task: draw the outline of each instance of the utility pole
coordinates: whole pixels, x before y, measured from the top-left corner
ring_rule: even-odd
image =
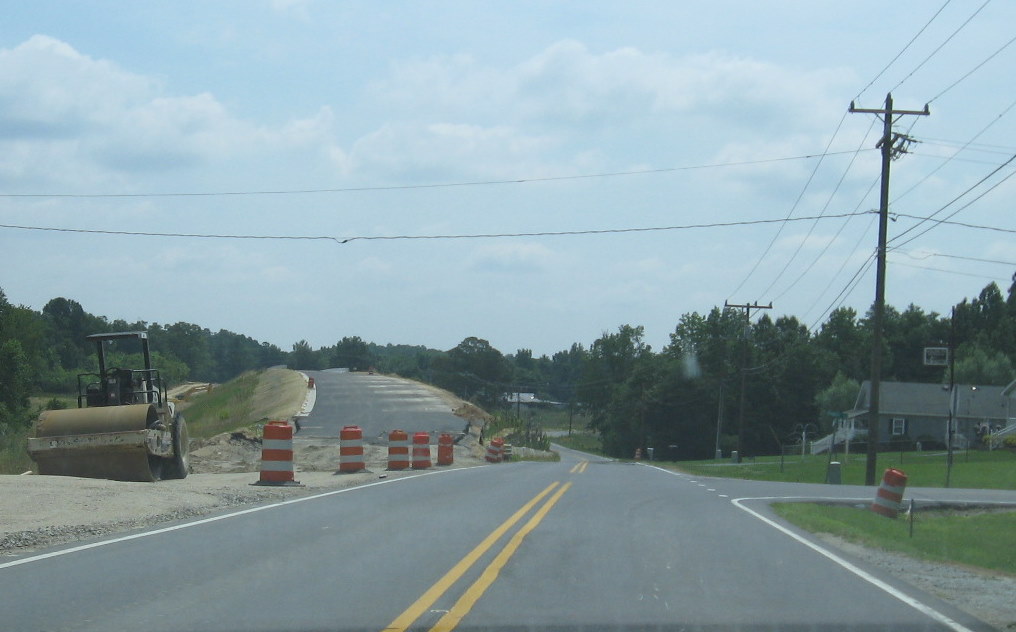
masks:
[[[724,383],[722,378],[719,383],[719,392],[716,430],[716,434],[714,455],[717,461],[722,458],[721,448],[720,447],[721,431],[723,423],[723,397],[724,399],[723,391]]]
[[[745,416],[745,397],[748,354],[748,333],[750,326],[751,310],[772,309],[772,303],[765,305],[759,305],[757,301],[750,304],[730,304],[725,301],[725,308],[745,309],[745,327],[742,337],[742,348],[740,386],[740,398],[738,420],[738,434],[737,443],[738,463],[743,457],[744,420]]]
[[[955,365],[955,306],[951,310],[950,329],[950,334],[948,350],[949,358],[949,403],[948,422],[946,434],[947,448],[947,466],[945,482],[945,488],[950,487],[951,477],[951,472],[954,460],[954,454],[953,445],[956,408]]]
[[[890,92],[886,97],[884,109],[872,109],[856,108],[852,101],[848,110],[852,113],[867,113],[881,115],[883,122],[883,136],[877,145],[881,150],[882,161],[881,170],[878,246],[876,261],[876,292],[874,309],[868,425],[867,452],[865,485],[874,485],[876,480],[876,464],[879,433],[880,390],[885,302],[886,252],[889,196],[890,162],[906,152],[911,139],[903,134],[893,134],[894,116],[913,115],[930,115],[927,103],[923,111],[893,109],[893,100]]]

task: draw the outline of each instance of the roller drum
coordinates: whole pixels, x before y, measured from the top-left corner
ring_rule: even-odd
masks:
[[[39,474],[98,478],[127,481],[154,481],[160,478],[163,461],[161,457],[150,454],[151,433],[157,431],[147,430],[159,417],[156,407],[149,404],[46,411],[36,420],[34,437],[29,440],[29,454],[36,462]]]

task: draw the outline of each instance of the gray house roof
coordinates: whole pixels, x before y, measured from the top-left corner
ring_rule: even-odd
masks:
[[[941,417],[946,418],[949,412],[949,391],[947,386],[935,384],[900,382],[880,382],[880,413],[884,415]],[[1005,387],[991,386],[956,385],[957,393],[956,416],[960,418],[1006,420],[1008,411],[1004,393]],[[862,384],[850,416],[857,416],[868,411],[869,406],[870,382],[866,380]]]

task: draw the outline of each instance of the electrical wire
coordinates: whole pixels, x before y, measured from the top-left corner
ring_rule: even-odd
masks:
[[[891,93],[897,89],[919,70],[959,33],[975,17],[992,1],[990,0],[985,0],[985,2],[972,14],[938,46],[909,73],[888,91]]]
[[[1001,113],[994,118],[961,147],[943,162],[904,192],[897,196],[891,201],[890,205],[894,204],[914,190],[930,178],[969,146],[975,144],[974,141],[978,138],[1005,116],[1016,106],[1016,100],[1013,100]]]
[[[815,258],[801,273],[798,277],[779,294],[773,298],[774,301],[778,300],[799,283],[807,273],[815,269],[818,262],[836,241],[850,222],[850,217],[842,223],[837,231],[825,246]],[[861,198],[854,210],[858,211],[880,180],[877,176],[869,186],[868,190]],[[869,222],[869,227],[862,232],[858,240],[850,251],[851,253],[856,251],[872,223],[873,222]],[[832,279],[819,296],[819,298],[805,314],[809,313],[830,288],[832,284]],[[848,255],[832,278],[833,279],[839,276],[849,259],[850,255]]]
[[[872,118],[869,128],[861,140],[843,173],[828,197],[820,212],[820,216],[825,214],[861,151],[875,125],[876,119]],[[814,220],[807,233],[798,245],[793,254],[773,280],[762,292],[763,296],[767,295],[770,291],[783,276],[792,263],[800,253],[806,242],[810,238],[818,224],[818,220]],[[818,260],[823,256],[833,242],[830,240],[809,267],[806,267],[798,278],[779,295],[782,296],[806,274],[809,270],[813,269]],[[851,218],[844,221],[836,235],[837,237]]]
[[[932,267],[906,263],[896,260],[892,260],[893,265],[932,271],[962,276],[986,279],[997,281],[1007,281],[1008,279],[1000,277],[977,274]]]
[[[782,232],[783,228],[787,224],[783,223],[779,228],[767,246],[752,266],[749,271],[729,296],[736,294],[754,274],[770,251]],[[785,219],[789,220],[795,211],[818,171],[823,161],[822,158],[820,158],[788,212]],[[828,142],[824,153],[828,153],[829,149],[837,136],[842,126],[846,119],[849,110],[845,110]]]
[[[1012,266],[1016,266],[1016,261],[1007,261],[992,259],[970,257],[946,254],[942,253],[926,253],[922,256],[916,254],[912,252],[894,251],[895,254],[901,254],[913,259],[922,260],[934,257],[938,257],[977,262]]]
[[[941,223],[934,219],[935,215],[939,214],[1008,165],[1016,159],[1016,153],[1011,158],[995,169],[930,215],[892,238],[888,243],[892,244],[928,221],[936,221],[934,225],[905,241],[894,246],[894,248],[899,248],[921,236]],[[945,218],[949,219],[972,204],[1016,174],[1015,170],[969,202]]]
[[[840,292],[809,328],[813,332],[825,316],[833,311],[845,302],[876,259],[876,255],[872,252],[857,270],[851,278]]]
[[[817,158],[852,153],[848,151],[830,152],[826,153],[720,163],[712,163],[684,166],[563,176],[531,177],[497,180],[464,181],[458,182],[330,188],[238,191],[198,192],[99,193],[0,193],[0,198],[61,198],[84,199],[107,198],[151,198],[184,197],[272,196],[314,194],[392,191],[486,186],[565,181],[645,175],[707,169],[748,166]]]
[[[876,75],[854,98],[855,101],[859,100],[862,95],[904,54],[917,39],[930,25],[946,7],[950,4],[951,0],[946,0],[943,4],[910,40]]]
[[[891,212],[891,216],[935,222],[937,224],[957,226],[961,227],[999,232],[1016,234],[1016,229],[993,226],[982,225],[955,221],[951,221],[947,219],[941,219],[895,212]],[[901,245],[892,247],[891,250],[895,250],[903,246]],[[1014,174],[1010,174],[1007,178],[1012,176]]]
[[[635,227],[631,228],[499,233],[463,234],[351,236],[343,238],[334,236],[221,234],[126,231],[0,224],[0,228],[40,231],[127,236],[216,239],[280,240],[315,240],[332,241],[338,244],[347,244],[354,241],[479,239],[593,235],[653,232],[733,227],[804,221],[819,219],[833,219],[868,214],[872,211],[863,211],[829,215],[782,219],[765,219],[654,227]]]
[[[933,102],[948,92],[971,75],[1004,50],[1014,42],[1016,42],[1016,35],[1014,37],[962,76],[929,100],[929,104]]]

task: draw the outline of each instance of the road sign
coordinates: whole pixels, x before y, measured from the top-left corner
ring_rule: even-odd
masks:
[[[947,366],[949,361],[949,351],[948,347],[924,347],[924,366]]]

